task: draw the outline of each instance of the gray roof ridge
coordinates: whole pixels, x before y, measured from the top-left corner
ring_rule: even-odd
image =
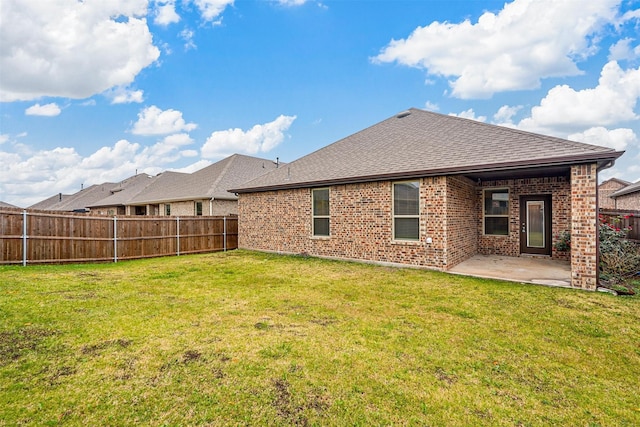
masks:
[[[602,182],[600,185],[602,185],[608,182],[615,181],[626,186],[630,185],[633,183],[616,177],[612,177]]]
[[[213,194],[215,193],[217,185],[218,185],[236,159],[239,154],[235,153],[223,160],[227,161],[223,168],[209,188],[207,192],[207,197],[213,198]]]

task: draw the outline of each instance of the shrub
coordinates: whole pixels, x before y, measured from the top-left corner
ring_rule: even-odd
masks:
[[[610,287],[622,285],[624,286],[626,282],[630,282],[632,277],[640,273],[640,248],[637,244],[625,238],[630,230],[630,227],[622,227],[622,217],[614,218],[608,221],[602,216],[600,216],[599,238],[600,242],[600,257],[599,261],[602,279],[607,281]],[[631,288],[630,285],[624,287]]]
[[[564,231],[557,235],[556,237],[556,241],[554,244],[554,246],[557,251],[564,252],[570,251],[571,247],[571,237],[569,231]]]

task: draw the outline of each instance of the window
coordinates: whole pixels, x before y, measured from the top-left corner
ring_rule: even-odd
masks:
[[[135,215],[146,215],[146,206],[135,206]]]
[[[171,205],[169,204],[165,204],[165,216],[170,216],[171,214]]]
[[[329,189],[314,189],[312,192],[312,196],[313,236],[330,236],[330,222],[329,199]]]
[[[394,240],[419,240],[419,181],[412,182],[393,183],[393,218]]]
[[[202,202],[195,202],[195,215],[198,216],[202,216]]]
[[[489,190],[484,190],[484,194],[483,198],[484,204],[484,235],[509,235],[509,194],[508,189],[491,189]]]

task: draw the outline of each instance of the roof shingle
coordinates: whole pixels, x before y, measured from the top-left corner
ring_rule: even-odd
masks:
[[[297,160],[284,167],[234,188],[234,192],[264,191],[280,188],[290,188],[348,182],[361,182],[378,179],[433,175],[515,168],[539,165],[555,165],[575,162],[614,160],[623,153],[611,149],[479,122],[413,108],[356,133]]]

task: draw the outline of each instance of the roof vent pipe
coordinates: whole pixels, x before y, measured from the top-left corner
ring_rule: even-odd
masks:
[[[412,113],[411,112],[410,110],[406,110],[397,114],[396,118],[403,118],[408,116]]]

